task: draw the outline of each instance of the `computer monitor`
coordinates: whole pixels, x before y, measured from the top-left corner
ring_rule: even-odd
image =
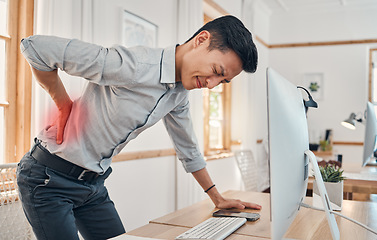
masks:
[[[325,210],[333,238],[334,239],[339,239],[339,231],[334,216],[330,212],[331,208],[318,166],[316,159],[313,153],[309,151],[309,142],[307,122],[303,100],[301,92],[296,86],[287,80],[272,69],[268,67],[267,72],[267,94],[269,154],[270,174],[271,238],[274,239],[282,239],[285,233],[294,219],[306,194],[308,179],[308,165],[310,160],[313,164],[313,168]]]
[[[364,142],[363,151],[362,166],[364,167],[369,161],[376,150],[377,125],[376,115],[375,112],[373,104],[367,101],[367,105],[365,113],[366,114],[365,118],[366,124],[365,122],[365,127]]]

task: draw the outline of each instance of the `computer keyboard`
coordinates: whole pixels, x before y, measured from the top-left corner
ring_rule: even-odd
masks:
[[[220,240],[224,239],[244,224],[245,224],[246,220],[245,218],[227,217],[212,217],[190,229],[177,237],[176,236],[176,240],[182,240],[203,239]]]

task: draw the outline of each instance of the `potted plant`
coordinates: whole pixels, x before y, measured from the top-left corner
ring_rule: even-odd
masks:
[[[319,166],[319,167],[325,187],[330,201],[331,206],[333,210],[341,210],[342,206],[343,196],[343,181],[345,178],[343,175],[343,171],[338,166],[332,165],[328,165],[324,166]],[[322,207],[322,203],[316,181],[313,181],[313,205],[317,207]]]

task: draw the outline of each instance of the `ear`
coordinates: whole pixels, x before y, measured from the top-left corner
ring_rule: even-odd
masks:
[[[198,34],[195,36],[194,41],[194,47],[195,47],[205,44],[205,43],[209,42],[210,36],[211,36],[210,32],[206,31],[208,30],[204,30],[202,31]]]

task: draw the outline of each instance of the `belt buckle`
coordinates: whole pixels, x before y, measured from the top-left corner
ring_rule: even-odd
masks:
[[[91,172],[90,171],[85,169],[86,170],[83,170],[80,174],[77,179],[80,180],[85,180],[83,178],[87,172]]]

